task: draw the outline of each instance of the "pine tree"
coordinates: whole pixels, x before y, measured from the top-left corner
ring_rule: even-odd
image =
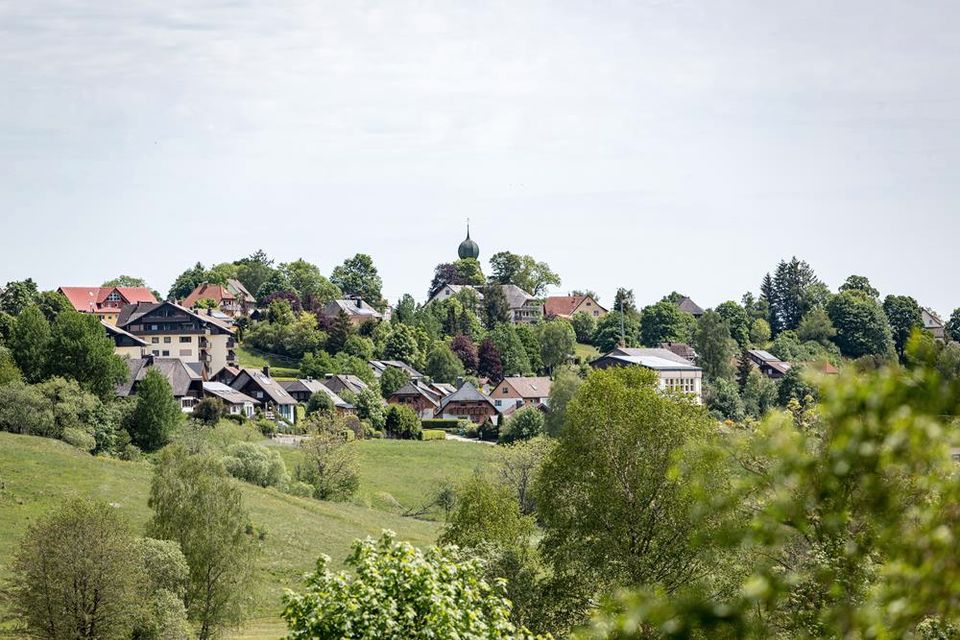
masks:
[[[353,327],[347,314],[341,309],[334,320],[329,332],[326,344],[326,349],[328,353],[333,354],[339,353],[343,348],[353,331]]]

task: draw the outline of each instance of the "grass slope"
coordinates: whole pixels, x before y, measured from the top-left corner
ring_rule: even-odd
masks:
[[[29,525],[68,495],[77,495],[100,499],[115,505],[130,521],[135,530],[141,530],[150,516],[147,500],[152,468],[147,462],[134,463],[93,457],[58,441],[0,432],[0,574],[6,575],[13,552]],[[267,534],[259,564],[251,614],[260,617],[277,616],[282,588],[298,586],[303,573],[312,569],[318,556],[324,553],[341,563],[355,538],[378,534],[384,528],[394,529],[401,538],[419,545],[430,544],[435,538],[439,525],[350,504],[329,503],[289,496],[275,491],[244,485],[244,497],[255,525],[266,527]]]
[[[235,349],[239,366],[253,368],[271,367],[271,376],[278,379],[296,379],[299,374],[299,363],[293,358],[282,358],[261,352],[249,347],[239,344]]]

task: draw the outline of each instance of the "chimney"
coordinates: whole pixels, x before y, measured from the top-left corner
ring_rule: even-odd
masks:
[[[212,311],[214,310],[211,308],[207,308],[207,314],[208,316],[212,316],[213,315]]]
[[[465,382],[465,380],[462,376],[458,376],[455,381],[456,385],[455,385],[458,390]]]
[[[153,366],[154,362],[154,355],[151,353],[146,353],[143,358],[145,362],[145,366]]]
[[[354,299],[355,300],[355,304],[357,308],[362,308],[362,300],[359,296]]]
[[[262,371],[265,376],[270,377],[270,369],[269,365],[265,365],[262,367]]]

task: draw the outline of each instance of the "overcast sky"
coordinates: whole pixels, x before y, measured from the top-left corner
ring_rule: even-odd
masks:
[[[609,303],[617,286],[632,287],[642,305],[678,289],[706,307],[757,289],[763,273],[796,253],[834,288],[850,273],[866,274],[883,293],[908,293],[945,314],[960,304],[960,3],[955,0],[759,0],[524,2],[236,0],[141,1],[0,0],[0,282],[32,276],[44,287],[97,284],[120,273],[139,275],[164,294],[175,276],[199,259],[208,265],[263,249],[280,262],[303,257],[328,271],[356,251],[372,254],[393,302],[405,291],[422,300],[436,263],[454,259],[468,216],[484,261],[500,249],[532,254],[562,274],[562,289],[593,288]]]

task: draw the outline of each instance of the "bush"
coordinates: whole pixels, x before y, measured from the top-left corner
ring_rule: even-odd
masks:
[[[444,440],[446,437],[446,431],[438,429],[427,429],[421,431],[420,440],[424,441],[437,440]]]
[[[359,474],[357,468],[356,449],[346,441],[342,434],[321,430],[318,434],[301,443],[301,448],[304,454],[303,462],[296,467],[296,480],[312,485],[314,498],[324,500],[346,500],[359,488]]]
[[[387,412],[385,423],[385,432],[390,437],[402,439],[418,439],[422,429],[420,419],[413,410],[409,407],[401,405],[391,405]]]
[[[239,425],[243,425],[246,421],[246,417],[241,414],[227,414],[222,417]]]
[[[301,481],[292,481],[285,486],[285,491],[287,494],[299,497],[313,497],[314,487],[311,485]]]
[[[495,425],[489,417],[477,428],[476,434],[479,439],[489,441],[497,441],[499,437],[499,433],[500,429],[499,425]]]
[[[421,424],[423,429],[439,429],[449,432],[458,433],[463,427],[462,423],[463,421],[455,419],[422,419]]]
[[[56,423],[53,412],[52,404],[36,387],[20,383],[13,383],[0,388],[0,431],[46,437],[59,437],[60,433],[56,429]]]
[[[504,443],[526,440],[543,434],[545,420],[542,412],[537,407],[524,407],[517,410],[506,422],[503,429],[499,435],[499,440]]]
[[[322,391],[319,391],[312,394],[309,399],[306,408],[306,414],[322,413],[329,414],[334,413],[335,407],[334,401],[328,394]]]
[[[263,487],[284,485],[290,480],[284,463],[278,452],[258,444],[247,442],[239,442],[227,448],[227,456],[223,459],[224,465],[229,473],[236,478]]]
[[[256,426],[264,436],[271,436],[277,433],[277,427],[276,423],[266,418],[259,418],[256,422]]]
[[[224,403],[218,398],[209,397],[201,400],[194,408],[192,415],[193,418],[207,425],[214,425],[218,423],[226,410]]]
[[[96,440],[93,435],[81,429],[70,427],[63,430],[62,440],[68,444],[86,452],[91,452],[96,448],[97,444]]]

